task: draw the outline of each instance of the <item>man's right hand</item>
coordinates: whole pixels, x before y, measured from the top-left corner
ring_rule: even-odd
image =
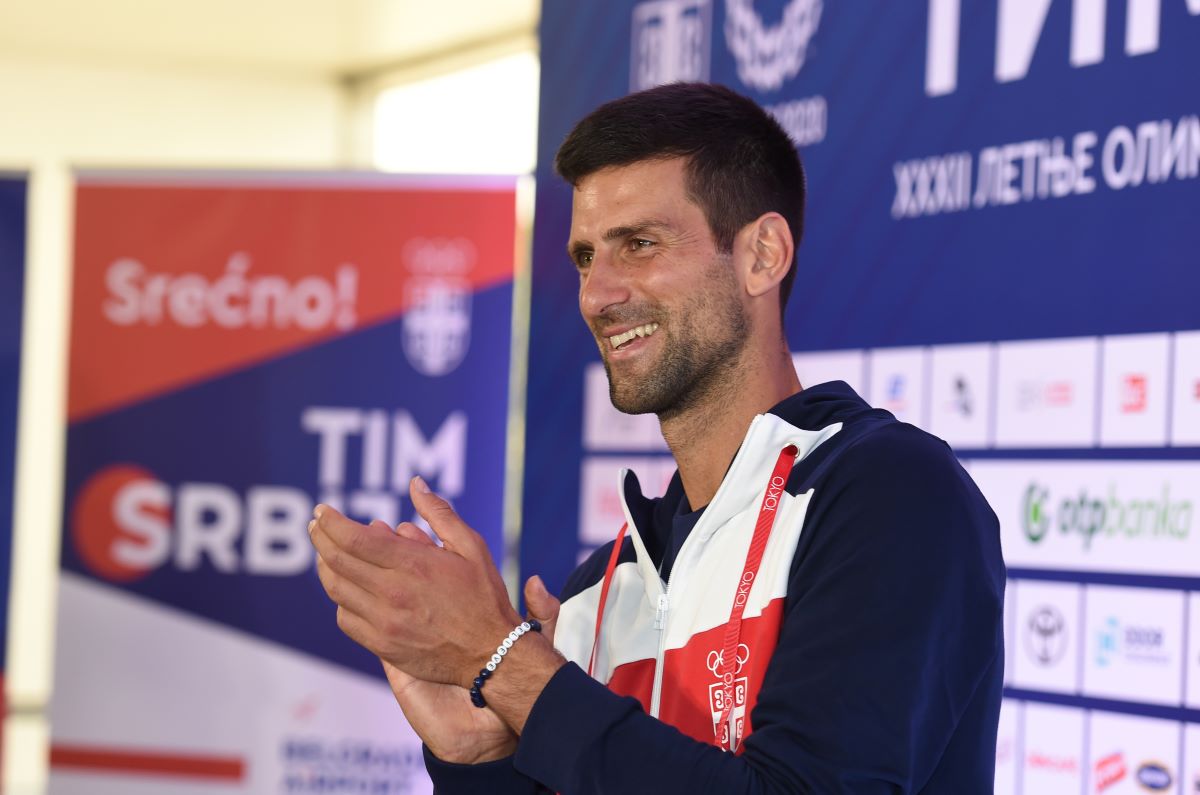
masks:
[[[409,723],[434,755],[444,762],[462,764],[478,764],[503,758],[516,752],[517,736],[490,708],[477,708],[471,703],[468,691],[454,685],[429,682],[415,678],[383,660],[385,674],[394,695]],[[533,576],[526,583],[524,592],[529,615],[541,621],[543,634],[552,642],[560,601],[548,592],[539,577]],[[423,531],[411,524],[403,523],[394,531],[411,540],[434,544]]]
[[[477,764],[503,758],[515,752],[517,741],[515,733],[489,708],[478,709],[471,703],[468,691],[454,685],[428,682],[412,677],[383,660],[384,670],[394,695],[408,721],[434,756],[445,762],[461,764]]]

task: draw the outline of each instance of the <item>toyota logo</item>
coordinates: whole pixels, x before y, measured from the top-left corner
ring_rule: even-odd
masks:
[[[1026,627],[1026,638],[1031,657],[1040,664],[1048,666],[1057,662],[1064,655],[1066,644],[1066,630],[1064,617],[1054,606],[1042,605],[1031,614]]]

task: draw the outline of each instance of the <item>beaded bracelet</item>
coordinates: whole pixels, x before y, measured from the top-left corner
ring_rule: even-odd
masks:
[[[479,708],[488,706],[481,693],[482,688],[487,679],[491,677],[508,652],[519,638],[530,631],[540,632],[542,628],[540,622],[532,618],[514,628],[498,647],[485,666],[474,680],[469,692],[473,705]]]

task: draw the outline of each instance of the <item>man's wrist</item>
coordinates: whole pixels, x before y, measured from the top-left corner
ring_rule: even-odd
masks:
[[[431,754],[440,761],[448,764],[465,765],[478,765],[497,761],[511,756],[515,753],[517,745],[516,737],[514,736],[503,742],[486,744],[482,745],[475,744],[450,747],[439,745],[426,739],[425,744]]]
[[[520,735],[536,700],[549,681],[566,661],[549,640],[538,632],[525,634],[509,651],[494,673],[487,681],[485,694],[488,706],[505,721],[516,734]]]

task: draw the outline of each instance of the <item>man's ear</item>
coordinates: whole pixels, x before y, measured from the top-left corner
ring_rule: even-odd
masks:
[[[769,211],[744,227],[739,233],[736,245],[740,250],[745,267],[743,274],[747,292],[754,297],[758,297],[778,287],[783,280],[792,264],[794,245],[790,229],[786,221],[779,213]]]

